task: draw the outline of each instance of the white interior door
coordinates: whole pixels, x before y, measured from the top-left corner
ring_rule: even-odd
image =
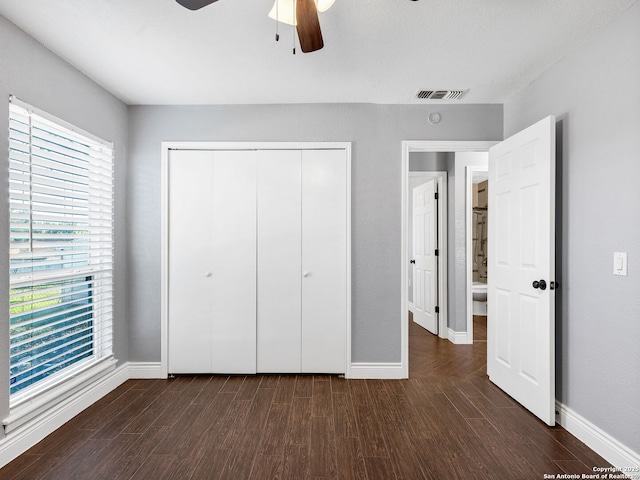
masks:
[[[549,425],[555,425],[555,364],[554,347],[555,320],[554,309],[555,251],[554,247],[555,171],[555,118],[550,116],[491,148],[489,155],[489,236],[487,369],[490,380]]]
[[[301,150],[281,151],[258,151],[258,221],[257,225],[258,243],[257,247],[258,275],[257,308],[257,371],[261,373],[296,373],[301,371],[301,184]]]
[[[302,366],[302,372],[344,373],[346,368],[347,268],[347,159],[345,150],[304,150],[302,154]]]
[[[172,151],[169,160],[169,286],[168,365],[169,373],[256,373],[256,164],[255,157],[244,152]]]
[[[203,215],[203,205],[211,205],[213,201],[212,183],[213,177],[213,153],[204,151],[171,151],[169,155],[169,217],[170,221],[169,238],[170,251],[169,258],[169,300],[168,373],[211,373],[212,351],[211,347],[213,303],[200,300],[210,298],[211,283],[206,276],[212,263],[211,247],[213,235],[212,223],[209,215]]]
[[[434,334],[438,335],[438,316],[436,312],[437,290],[437,258],[436,254],[437,222],[437,209],[435,196],[436,188],[436,179],[433,179],[413,189],[413,257],[411,261],[413,269],[413,298],[414,304],[413,321],[417,323]]]
[[[211,300],[213,304],[212,359],[213,372],[245,374],[256,373],[256,210],[256,195],[257,169],[255,152],[237,151],[216,151],[214,155],[213,180],[213,202],[211,209],[213,228],[211,278]]]

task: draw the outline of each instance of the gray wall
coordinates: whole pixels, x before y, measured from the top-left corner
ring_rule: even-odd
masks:
[[[166,141],[353,141],[352,162],[352,342],[353,362],[400,362],[400,332],[401,140],[481,140],[502,138],[502,105],[443,105],[438,108],[444,120],[437,125],[429,125],[427,116],[432,107],[415,105],[397,106],[361,104],[306,104],[302,105],[172,106],[133,106],[129,108],[129,178],[128,191],[130,244],[129,249],[129,274],[130,314],[130,360],[152,362],[160,359],[160,142]]]
[[[560,288],[557,293],[557,399],[636,452],[640,452],[640,315],[640,225],[638,209],[640,205],[640,32],[640,4],[637,4],[519,94],[505,104],[505,137],[552,113],[557,116],[558,150],[558,269]],[[612,276],[614,251],[624,251],[629,253],[629,277]]]
[[[128,335],[126,317],[127,303],[126,284],[126,179],[127,110],[124,104],[6,20],[0,16],[0,113],[0,149],[2,161],[6,162],[8,147],[8,100],[10,93],[32,105],[107,140],[114,142],[116,159],[115,174],[115,233],[116,275],[115,296],[116,301],[114,351],[120,362],[128,360]],[[5,163],[0,170],[0,301],[0,385],[0,418],[5,418],[8,412],[8,381],[9,348],[8,339],[9,325],[6,313],[9,309],[9,277],[8,186],[8,169]]]
[[[446,171],[449,167],[449,161],[453,159],[452,153],[448,152],[411,152],[409,155],[409,171],[413,171],[417,172],[424,171]]]

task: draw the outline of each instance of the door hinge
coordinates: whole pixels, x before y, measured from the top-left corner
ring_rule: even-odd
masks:
[[[439,313],[439,306],[435,306],[435,313]]]
[[[435,256],[439,256],[439,249],[436,249],[435,252]]]
[[[439,195],[438,192],[435,192],[435,199],[437,200],[439,199]]]

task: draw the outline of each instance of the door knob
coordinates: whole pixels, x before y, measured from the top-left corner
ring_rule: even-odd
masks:
[[[411,265],[412,264],[415,264],[415,262],[416,264],[415,259],[414,259],[410,260]]]
[[[546,290],[547,286],[547,284],[545,280],[541,280],[537,281],[537,280],[532,283],[533,288],[542,290]]]
[[[303,277],[307,278],[310,275],[309,272],[303,272]]]
[[[206,272],[204,276],[208,278],[211,277],[212,277],[212,272]]]

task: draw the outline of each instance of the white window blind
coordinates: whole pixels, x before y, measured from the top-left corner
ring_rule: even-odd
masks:
[[[113,146],[33,108],[12,97],[10,105],[9,159],[10,199],[10,387],[12,405],[56,385],[112,355],[113,273]]]

